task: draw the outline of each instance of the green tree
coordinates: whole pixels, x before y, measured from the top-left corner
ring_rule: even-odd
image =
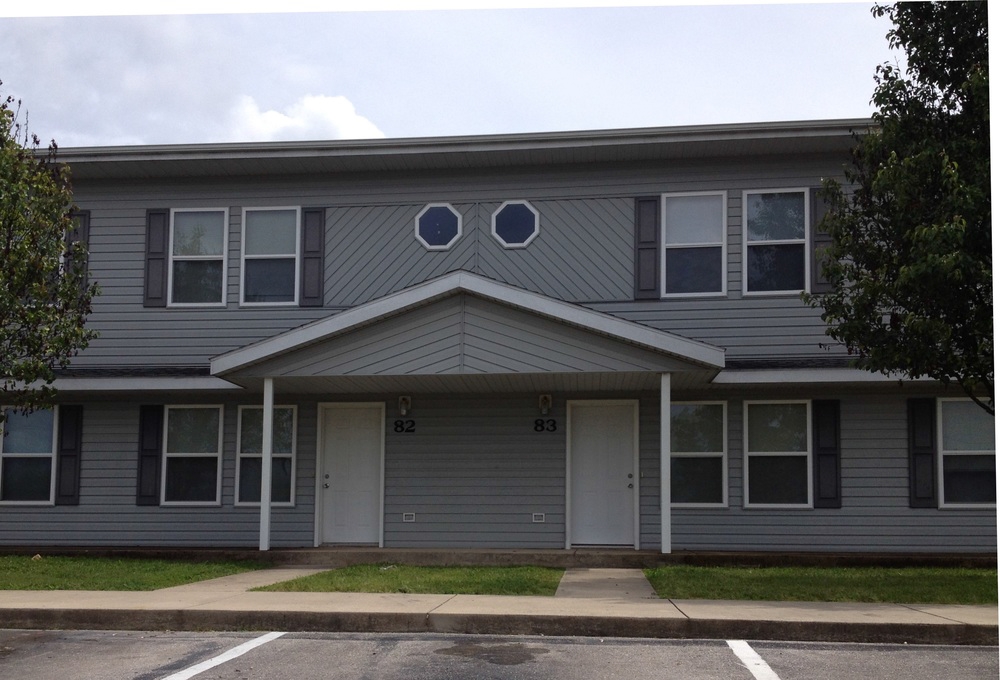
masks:
[[[844,344],[862,369],[889,375],[902,373],[911,378],[926,376],[957,385],[992,415],[994,390],[987,17],[987,2],[917,2],[874,7],[874,16],[889,16],[895,27],[887,35],[891,47],[905,50],[906,69],[886,63],[877,69],[872,127],[857,137],[845,184],[827,179],[823,193],[830,210],[820,226],[833,237],[821,269],[834,288],[826,295],[806,295],[807,302],[822,307],[829,335]]]
[[[29,134],[18,118],[20,103],[9,96],[0,101],[0,405],[25,413],[50,405],[55,393],[52,384],[56,369],[66,367],[73,356],[86,347],[95,334],[83,326],[98,286],[87,283],[86,271],[87,253],[85,244],[75,237],[72,194],[68,167],[56,163],[56,146],[54,142],[42,151],[38,138]],[[5,413],[0,409],[0,423]]]

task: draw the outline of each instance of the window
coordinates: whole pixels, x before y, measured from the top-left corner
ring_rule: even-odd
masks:
[[[220,496],[222,435],[222,406],[167,406],[165,410],[162,504],[218,504]]]
[[[462,233],[462,217],[450,204],[429,204],[420,211],[415,220],[415,236],[428,250],[448,250],[458,239]]]
[[[746,402],[744,415],[745,449],[744,489],[746,506],[793,507],[812,507],[811,415],[808,401],[790,402]]]
[[[492,216],[492,232],[494,236],[504,247],[509,249],[526,247],[539,233],[539,213],[526,201],[505,201]]]
[[[181,305],[220,305],[225,303],[224,293],[226,242],[226,209],[175,209],[171,211],[170,238],[170,260],[169,277],[170,304]]]
[[[805,190],[774,190],[766,192],[744,192],[744,290],[748,293],[792,293],[804,291],[807,278],[806,243],[806,219],[808,208]]]
[[[236,505],[259,505],[261,496],[263,408],[254,406],[240,406],[239,411],[238,436],[237,448],[238,454]],[[294,505],[294,472],[296,432],[296,408],[292,406],[275,406],[273,418],[272,449],[272,478],[271,499],[273,505]]]
[[[298,208],[256,208],[244,210],[242,249],[242,303],[247,304],[296,304],[298,300],[298,274],[300,218]]]
[[[674,402],[671,406],[670,440],[671,470],[671,504],[709,507],[724,506],[728,505],[726,459],[726,406],[724,402],[698,403]]]
[[[668,194],[663,196],[662,223],[662,296],[724,293],[725,218],[725,193],[698,193],[694,194]]]
[[[941,507],[979,507],[996,504],[996,467],[994,418],[969,399],[942,399],[938,401],[939,498]]]
[[[41,504],[52,504],[55,486],[54,464],[55,460],[55,440],[56,410],[38,410],[26,415],[16,413],[12,408],[5,411],[6,418],[0,438],[0,501]]]

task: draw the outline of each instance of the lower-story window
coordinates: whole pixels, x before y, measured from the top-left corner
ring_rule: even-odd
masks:
[[[744,413],[744,441],[745,445],[744,490],[746,507],[812,507],[811,415],[808,401],[762,402],[746,402]]]
[[[0,502],[51,504],[53,500],[55,481],[54,471],[56,410],[38,410],[26,415],[17,413],[12,409],[7,408],[0,438]]]
[[[220,500],[222,436],[222,406],[189,405],[185,406],[167,406],[165,411],[162,504],[218,504]]]
[[[237,485],[238,492],[236,505],[259,505],[261,498],[263,423],[263,407],[241,405],[239,409]],[[273,414],[271,503],[275,505],[290,506],[294,504],[294,497],[296,422],[296,408],[292,406],[275,406]]]
[[[726,404],[722,402],[673,402],[671,406],[670,440],[671,504],[693,507],[724,507],[728,503],[725,453],[726,431]]]
[[[994,418],[970,399],[940,399],[938,403],[939,498],[941,507],[980,507],[996,503],[996,470]]]

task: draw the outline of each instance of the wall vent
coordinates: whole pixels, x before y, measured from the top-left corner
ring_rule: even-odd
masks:
[[[415,512],[406,512],[402,514],[402,522],[415,522]]]
[[[545,513],[532,513],[532,523],[545,523]]]

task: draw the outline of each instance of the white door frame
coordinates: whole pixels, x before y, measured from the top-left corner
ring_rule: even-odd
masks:
[[[567,400],[566,435],[566,500],[565,523],[565,548],[569,550],[572,546],[572,416],[574,405],[600,406],[604,405],[609,406],[631,405],[633,409],[633,477],[634,481],[633,496],[633,525],[634,549],[639,550],[640,546],[640,494],[639,449],[639,399],[619,399],[617,400]]]
[[[322,542],[323,528],[323,479],[325,462],[324,451],[325,434],[324,430],[325,414],[328,410],[351,408],[365,408],[378,409],[381,417],[380,439],[379,486],[378,548],[384,547],[385,470],[385,418],[386,408],[384,402],[324,402],[317,405],[317,427],[315,489],[314,547],[320,546]]]

